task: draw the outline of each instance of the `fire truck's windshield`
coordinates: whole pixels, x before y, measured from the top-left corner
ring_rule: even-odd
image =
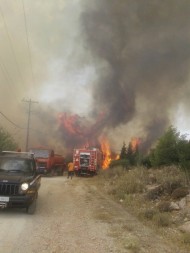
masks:
[[[37,149],[31,149],[30,152],[33,153],[34,153],[34,158],[48,158],[50,155],[50,151],[49,150]]]

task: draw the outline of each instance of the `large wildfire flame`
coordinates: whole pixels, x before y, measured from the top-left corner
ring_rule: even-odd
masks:
[[[68,134],[73,135],[83,135],[84,128],[82,132],[81,124],[79,124],[80,118],[77,114],[73,115],[69,115],[66,113],[60,113],[58,116],[59,124],[65,129],[66,129]]]
[[[84,117],[80,117],[79,115],[75,114],[74,115],[64,112],[65,113],[60,113],[58,116],[58,122],[61,130],[62,130],[67,133],[70,137],[73,137],[73,143],[76,137],[77,136],[81,136],[87,139],[89,139],[89,142],[92,138],[92,136],[96,136],[96,139],[100,134],[100,128],[102,132],[102,127],[104,124],[105,114],[103,113],[99,114],[96,119],[95,118],[93,122],[91,122]]]
[[[63,139],[65,142],[69,153],[71,153],[74,147],[75,148],[94,147],[98,148],[102,151],[103,155],[103,163],[102,168],[105,169],[109,168],[111,161],[119,159],[119,155],[115,154],[111,149],[108,139],[105,134],[103,136],[101,131],[98,130],[102,129],[100,127],[103,123],[105,116],[104,114],[100,114],[97,118],[93,123],[88,121],[87,119],[76,114],[60,113],[58,118],[60,130],[63,135]],[[131,148],[134,153],[139,149],[140,139],[141,138],[133,137],[130,142]]]
[[[63,137],[64,140],[68,149],[70,148],[69,152],[72,152],[73,148],[94,147],[98,148],[102,151],[103,155],[103,169],[104,169],[108,168],[113,156],[116,160],[116,156],[112,154],[111,150],[110,145],[106,136],[102,136],[102,134],[100,131],[100,126],[102,126],[105,118],[105,114],[101,113],[93,123],[91,123],[84,118],[77,115],[78,114],[72,115],[64,112],[59,114],[58,119],[60,129],[64,136]]]
[[[108,168],[111,161],[111,152],[110,147],[108,141],[104,138],[106,137],[101,137],[100,139],[101,145],[101,149],[103,153],[103,158],[104,156],[102,168],[105,169],[107,169]]]

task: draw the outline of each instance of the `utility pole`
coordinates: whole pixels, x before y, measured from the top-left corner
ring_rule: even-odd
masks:
[[[23,103],[24,102],[28,103],[29,108],[28,109],[28,119],[27,128],[26,141],[26,145],[25,150],[28,151],[29,136],[30,124],[30,119],[31,111],[31,107],[32,103],[39,103],[36,101],[32,101],[31,99],[27,100],[23,99]]]

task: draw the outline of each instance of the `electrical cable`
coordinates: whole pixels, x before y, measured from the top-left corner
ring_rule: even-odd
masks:
[[[17,89],[16,90],[13,84],[14,83],[10,75],[9,75],[4,63],[3,62],[2,58],[0,56],[0,66],[5,77],[7,81],[7,83],[11,91],[11,93],[14,97],[15,100],[15,92]],[[3,14],[1,8],[0,10],[1,14],[1,15],[3,19]],[[17,96],[16,98],[17,102],[18,102]]]
[[[25,129],[27,128],[24,128],[16,124],[7,117],[4,113],[0,112],[1,115],[10,123],[16,127],[20,129],[26,130]]]
[[[10,34],[8,30],[8,28],[3,12],[1,6],[0,7],[0,13],[2,17],[4,25],[9,41],[11,49],[12,52],[16,63],[17,70],[20,76],[21,81],[24,87],[24,82],[19,66],[15,52],[12,41]]]
[[[28,129],[26,127],[22,127],[18,125],[9,119],[4,113],[0,112],[0,113],[6,120],[17,128],[24,130]],[[40,131],[35,129],[29,128],[30,130],[36,132],[40,134],[44,134],[44,133]]]
[[[5,75],[6,78],[8,82],[9,87],[13,92],[12,88],[13,90],[13,87],[10,83],[10,79],[9,81],[8,75],[6,71],[6,69],[4,65],[1,61],[1,57],[0,59],[0,64],[2,71]]]
[[[12,84],[13,84],[13,81],[11,77],[9,76],[5,66],[2,62],[1,56],[0,58],[0,66],[2,70],[2,71],[4,74],[8,84],[11,91],[11,93],[14,97],[15,99],[15,89]],[[18,100],[16,96],[17,103],[18,102],[20,101]]]
[[[31,70],[32,76],[32,80],[33,80],[32,84],[34,87],[34,74],[32,61],[31,52],[29,41],[29,39],[27,25],[26,13],[25,9],[24,0],[21,0],[22,2],[24,16],[25,28],[26,35],[27,41],[28,51],[30,63]]]

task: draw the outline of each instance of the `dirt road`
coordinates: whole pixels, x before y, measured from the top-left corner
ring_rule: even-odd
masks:
[[[156,235],[149,229],[145,227],[133,217],[126,212],[120,205],[114,202],[100,192],[94,184],[92,178],[78,178],[68,179],[64,177],[42,178],[42,184],[39,193],[37,208],[35,215],[27,215],[24,210],[18,209],[0,211],[0,253],[95,253],[116,253],[133,252],[176,253],[184,252],[169,245]]]

